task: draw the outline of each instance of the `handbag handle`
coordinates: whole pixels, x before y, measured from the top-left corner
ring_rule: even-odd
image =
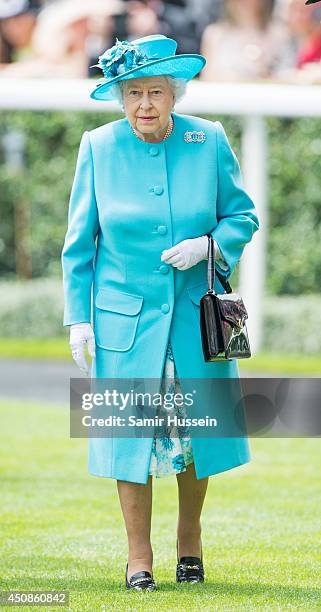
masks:
[[[215,255],[214,240],[211,234],[209,233],[205,235],[209,236],[208,237],[208,275],[207,273],[209,291],[215,293],[214,287],[215,281],[215,275],[216,273],[226,293],[232,293],[233,289],[229,283],[215,268]]]

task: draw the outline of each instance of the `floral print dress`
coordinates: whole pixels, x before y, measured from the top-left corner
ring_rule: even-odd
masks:
[[[155,431],[153,440],[152,451],[149,469],[149,474],[157,477],[161,477],[186,471],[187,465],[193,462],[193,457],[190,433],[188,427],[172,425],[168,426],[167,421],[167,415],[177,415],[180,419],[187,416],[185,407],[174,406],[169,408],[162,404],[157,410],[156,415],[165,419],[163,425]],[[178,393],[182,393],[178,379],[171,345],[169,340],[167,347],[166,355],[160,391],[162,396],[168,393],[173,394]]]

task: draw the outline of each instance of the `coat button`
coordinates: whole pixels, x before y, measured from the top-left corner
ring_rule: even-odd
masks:
[[[153,190],[154,194],[159,196],[163,194],[164,192],[164,188],[162,187],[163,186],[158,185],[154,186]]]
[[[159,148],[156,146],[152,146],[149,148],[149,152],[150,156],[155,157],[159,154]]]
[[[164,225],[159,225],[157,229],[158,233],[161,235],[166,235],[167,233],[167,227]]]
[[[165,275],[166,274],[169,272],[169,266],[168,266],[164,264],[159,267],[159,271],[160,273]]]
[[[170,306],[166,303],[161,305],[161,311],[165,314],[167,314],[169,312],[170,308]]]

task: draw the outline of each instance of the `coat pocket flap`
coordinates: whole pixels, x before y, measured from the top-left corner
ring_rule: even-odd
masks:
[[[98,308],[127,315],[137,315],[141,310],[143,302],[143,296],[135,295],[113,290],[108,288],[100,288],[96,296],[95,304]]]
[[[194,303],[199,306],[201,298],[207,293],[208,289],[208,285],[206,281],[194,286],[190,287],[186,287],[190,298],[193,302]]]

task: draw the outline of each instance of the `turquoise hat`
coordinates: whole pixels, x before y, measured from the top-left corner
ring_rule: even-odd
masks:
[[[102,69],[105,78],[98,82],[90,97],[96,100],[113,100],[110,90],[111,86],[120,81],[142,77],[167,75],[189,81],[205,67],[206,59],[200,54],[189,54],[175,55],[177,47],[176,41],[163,35],[158,34],[147,36],[130,42],[117,40],[116,44],[101,55],[96,66]]]

